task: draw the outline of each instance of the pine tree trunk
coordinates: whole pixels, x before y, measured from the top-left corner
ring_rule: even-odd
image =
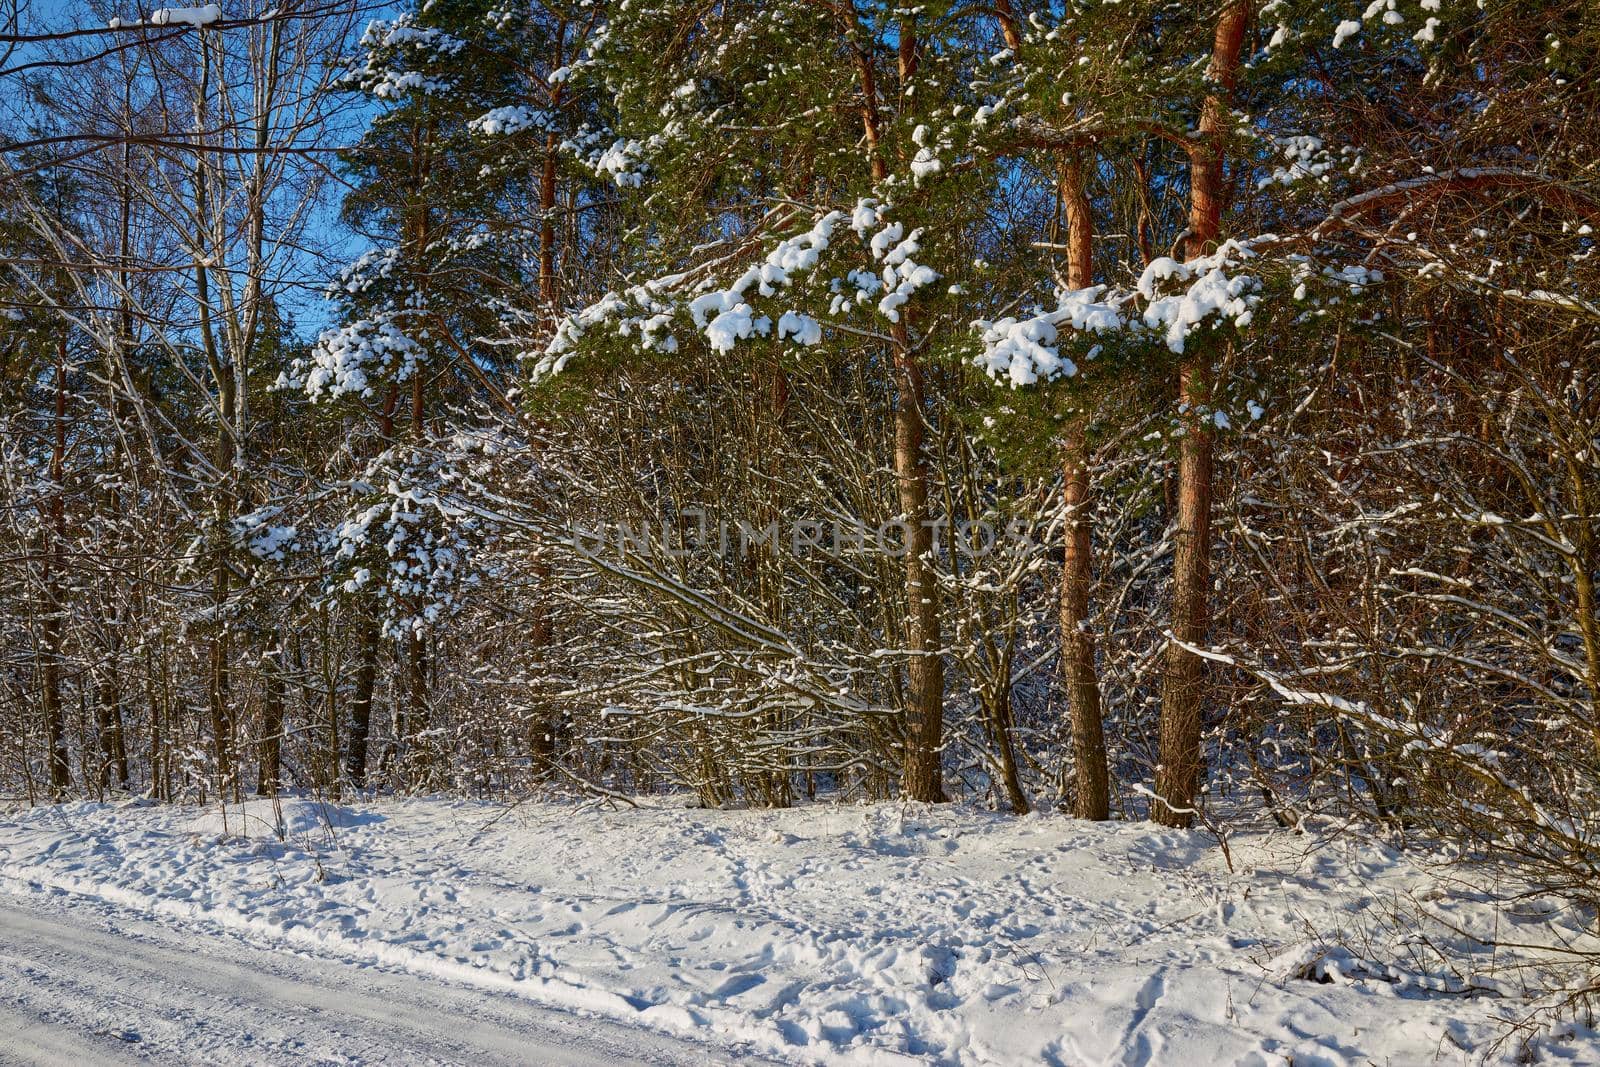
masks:
[[[1092,533],[1087,519],[1091,488],[1086,455],[1085,429],[1081,415],[1066,426],[1062,445],[1063,501],[1068,517],[1064,535],[1063,568],[1059,603],[1062,669],[1068,693],[1075,775],[1074,813],[1080,818],[1103,820],[1109,817],[1109,775],[1093,637],[1087,628],[1092,577]],[[1093,248],[1094,220],[1079,160],[1071,158],[1062,161],[1057,185],[1067,222],[1067,281],[1070,288],[1083,289],[1093,284]],[[1024,41],[1010,0],[995,0],[994,9],[1007,48],[1017,53]]]
[[[553,337],[559,318],[560,289],[557,271],[557,241],[555,215],[558,191],[559,136],[553,131],[547,134],[540,183],[539,292],[546,316],[546,328]],[[543,670],[553,635],[550,566],[542,549],[535,546],[531,563],[536,587],[529,637],[536,663]],[[559,711],[542,700],[534,710],[529,739],[531,761],[536,774],[548,775],[556,760],[556,734],[559,724]],[[557,36],[558,43],[553,61],[557,69],[565,64],[561,42],[565,32],[564,21]],[[564,86],[558,84],[551,89],[550,109],[558,110],[562,102]]]
[[[408,723],[402,749],[405,779],[408,787],[414,787],[423,781],[430,772],[428,755],[425,746],[417,742],[428,727],[428,713],[425,639],[421,633],[411,630],[406,639],[407,695],[409,706]]]
[[[923,450],[924,426],[923,371],[911,344],[907,308],[893,328],[893,366],[896,391],[894,468],[902,518],[907,525],[905,564],[907,675],[907,716],[901,787],[906,798],[936,804],[946,800],[942,785],[943,668],[938,590],[931,568],[932,528],[927,523],[928,476]],[[862,98],[861,115],[873,182],[882,182],[889,174],[883,151],[873,58],[863,43],[856,50]],[[911,18],[899,25],[898,66],[902,89],[916,71],[917,39]]]
[[[1084,441],[1081,425],[1069,426],[1063,452],[1064,502],[1069,514],[1064,536],[1064,553],[1060,608],[1062,655],[1070,708],[1075,778],[1074,813],[1082,819],[1101,820],[1109,818],[1109,777],[1093,636],[1088,627],[1092,545],[1087,513],[1090,481],[1084,458]]]
[[[281,742],[283,731],[285,701],[282,652],[281,646],[265,672],[261,729],[258,751],[257,795],[276,796],[281,789]]]
[[[1065,430],[1062,450],[1063,502],[1067,513],[1060,598],[1061,658],[1067,686],[1072,733],[1075,779],[1074,813],[1081,818],[1101,821],[1109,817],[1109,777],[1093,636],[1088,628],[1092,565],[1091,527],[1088,520],[1091,486],[1087,460],[1084,415],[1075,416]],[[1071,159],[1061,166],[1060,189],[1068,227],[1068,285],[1076,290],[1093,285],[1093,217],[1079,162]]]
[[[1151,818],[1163,825],[1189,827],[1202,772],[1201,746],[1205,661],[1178,644],[1199,645],[1206,640],[1209,617],[1209,556],[1213,434],[1200,418],[1190,418],[1180,448],[1175,544],[1172,633],[1177,640],[1167,646],[1162,695],[1159,766],[1156,781],[1157,802],[1152,805]],[[1205,403],[1207,396],[1199,368],[1191,365],[1183,371],[1182,394],[1191,410]]]
[[[1206,642],[1209,622],[1210,540],[1214,428],[1203,410],[1210,400],[1209,365],[1203,360],[1191,360],[1181,369],[1180,390],[1185,412],[1185,431],[1180,445],[1173,585],[1172,643],[1168,644],[1162,692],[1160,760],[1150,818],[1166,826],[1190,826],[1202,776],[1201,741],[1205,694],[1205,662],[1179,644],[1198,646]],[[1221,90],[1205,98],[1196,144],[1190,154],[1190,212],[1185,259],[1201,255],[1219,238],[1225,188],[1223,139],[1229,123],[1228,98],[1236,82],[1243,37],[1253,4],[1238,0],[1221,11],[1206,79]]]
[[[359,621],[360,631],[358,642],[355,688],[351,704],[351,718],[348,747],[345,760],[345,774],[353,787],[360,789],[366,786],[369,741],[378,661],[381,650],[381,627],[376,604],[363,604],[366,610]],[[381,440],[387,445],[393,438],[395,413],[399,402],[399,391],[396,385],[390,384],[378,414],[378,423]],[[394,746],[399,739],[395,736],[389,743]]]
[[[993,0],[993,10],[998,20],[1006,47],[1015,53],[1021,48],[1022,40],[1020,29],[1014,10],[1009,0]]]
[[[149,792],[152,797],[162,800],[169,799],[166,772],[168,761],[161,719],[161,707],[156,684],[155,651],[147,647],[144,663],[146,705],[149,718]]]
[[[351,707],[351,715],[346,754],[345,776],[355,789],[366,788],[368,748],[378,660],[381,644],[378,621],[375,615],[369,614],[361,620],[362,631],[359,638],[358,657]]]
[[[943,690],[943,669],[938,591],[931,564],[933,530],[927,523],[928,476],[923,451],[923,384],[921,367],[914,356],[898,348],[895,363],[897,397],[894,464],[901,512],[907,527],[905,570],[907,647],[910,657],[908,665],[908,715],[902,775],[902,791],[912,800],[934,803],[945,801],[941,770]],[[896,346],[906,344],[904,327],[896,327]]]
[[[416,740],[428,728],[428,712],[425,638],[420,631],[411,628],[406,639],[407,690],[410,711],[408,728],[402,747],[405,777],[408,786],[414,786],[428,774],[426,754]],[[420,449],[425,433],[425,405],[424,382],[421,374],[412,378],[412,438]],[[425,243],[419,233],[419,245]],[[425,221],[420,229],[425,231]]]
[[[123,721],[120,698],[110,664],[99,672],[96,687],[96,728],[102,761],[99,773],[100,788],[107,789],[114,785],[119,788],[125,788],[128,780],[128,766],[125,746],[123,740]]]

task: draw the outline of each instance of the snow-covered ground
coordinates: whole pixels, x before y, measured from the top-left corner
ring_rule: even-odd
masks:
[[[1229,838],[1232,866],[1209,832],[1172,832],[1141,824],[1088,824],[1055,815],[1016,819],[968,809],[818,804],[787,811],[705,811],[661,801],[615,809],[529,802],[510,808],[453,800],[386,801],[355,808],[289,800],[220,810],[82,804],[14,811],[0,819],[0,889],[32,903],[179,932],[214,956],[219,942],[294,953],[346,970],[352,991],[408,977],[439,986],[441,1015],[460,1013],[463,990],[578,1016],[703,1048],[710,1060],[764,1057],[787,1063],[1116,1064],[1419,1064],[1469,1062],[1528,1005],[1521,994],[1540,972],[1502,948],[1449,971],[1417,937],[1469,945],[1471,932],[1523,943],[1584,942],[1584,918],[1541,899],[1501,908],[1416,858],[1348,835],[1257,830]],[[1564,1023],[1525,1049],[1513,1041],[1490,1058],[1600,1064],[1600,1033]],[[0,1003],[21,1011],[45,964],[29,969],[29,939],[10,945],[7,908],[0,906],[0,957],[8,967]]]

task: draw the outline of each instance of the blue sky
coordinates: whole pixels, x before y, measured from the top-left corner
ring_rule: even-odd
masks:
[[[70,3],[65,0],[26,0],[20,32],[25,35],[102,27],[111,16],[132,19],[147,16],[151,10],[165,5],[159,0],[94,0]],[[293,288],[284,294],[282,304],[293,316],[302,335],[313,335],[330,325],[339,311],[321,298],[320,289],[327,275],[337,272],[341,262],[319,263],[308,256],[293,271],[303,275],[304,285]],[[363,240],[347,231],[338,218],[339,190],[334,187],[310,224],[312,244],[333,244],[336,257],[347,261],[358,257],[368,247]],[[0,77],[0,121],[15,126],[15,117],[27,106],[22,79]],[[228,0],[220,0],[225,16],[264,6],[264,0],[245,0],[229,4]],[[359,136],[361,121],[359,113],[341,134],[344,141]],[[7,67],[28,62],[39,54],[20,51],[10,57]],[[194,6],[205,0],[166,0],[172,6]]]

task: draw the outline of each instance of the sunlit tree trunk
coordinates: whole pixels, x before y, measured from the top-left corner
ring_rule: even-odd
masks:
[[[1089,628],[1089,608],[1092,577],[1092,549],[1090,519],[1091,493],[1084,415],[1076,415],[1064,430],[1062,452],[1063,498],[1066,514],[1060,606],[1061,653],[1071,718],[1075,781],[1074,813],[1083,819],[1103,820],[1109,817],[1109,779],[1094,638]],[[1093,285],[1093,217],[1080,162],[1068,159],[1060,170],[1060,190],[1067,223],[1068,285],[1075,290]]]
[[[1109,817],[1109,780],[1094,639],[1088,625],[1092,569],[1092,540],[1088,513],[1092,502],[1083,417],[1077,416],[1065,428],[1062,439],[1063,504],[1066,510],[1059,609],[1062,670],[1068,693],[1075,782],[1074,813],[1083,819],[1103,820]],[[1067,285],[1080,290],[1093,284],[1093,253],[1094,219],[1080,160],[1070,157],[1060,163],[1058,190],[1067,225]],[[1010,0],[995,0],[995,11],[1006,47],[1015,53],[1023,47],[1023,37]]]
[[[924,448],[924,373],[910,334],[908,309],[892,326],[892,357],[896,402],[894,421],[894,470],[902,519],[907,525],[905,568],[907,675],[907,716],[901,790],[909,799],[925,802],[943,802],[946,798],[942,788],[943,678],[939,593],[932,567],[933,529],[928,523],[928,474]],[[865,42],[857,53],[861,76],[863,126],[871,160],[873,182],[882,182],[888,175],[877,105],[877,86],[869,47]],[[898,69],[902,91],[916,72],[917,38],[913,21],[907,17],[899,26]]]
[[[1205,412],[1211,396],[1210,368],[1205,356],[1187,361],[1180,371],[1180,394],[1184,416],[1184,432],[1180,443],[1173,575],[1172,640],[1167,647],[1160,724],[1160,760],[1150,818],[1166,826],[1189,827],[1203,771],[1201,748],[1205,687],[1205,661],[1182,646],[1198,646],[1206,642],[1209,622],[1210,551],[1214,429]],[[1203,254],[1220,236],[1224,192],[1224,136],[1229,120],[1229,97],[1236,83],[1241,47],[1252,4],[1239,0],[1223,9],[1217,24],[1206,80],[1219,90],[1207,96],[1203,106],[1198,142],[1190,154],[1190,209],[1185,248],[1186,259]]]

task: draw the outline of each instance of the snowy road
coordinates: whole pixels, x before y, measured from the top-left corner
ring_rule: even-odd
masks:
[[[0,894],[0,1064],[87,1064],[152,1062],[561,1064],[565,1065],[717,1063],[717,1052],[646,1031],[531,1005],[516,998],[433,979],[253,947],[235,938],[173,929],[96,903],[24,900]]]

